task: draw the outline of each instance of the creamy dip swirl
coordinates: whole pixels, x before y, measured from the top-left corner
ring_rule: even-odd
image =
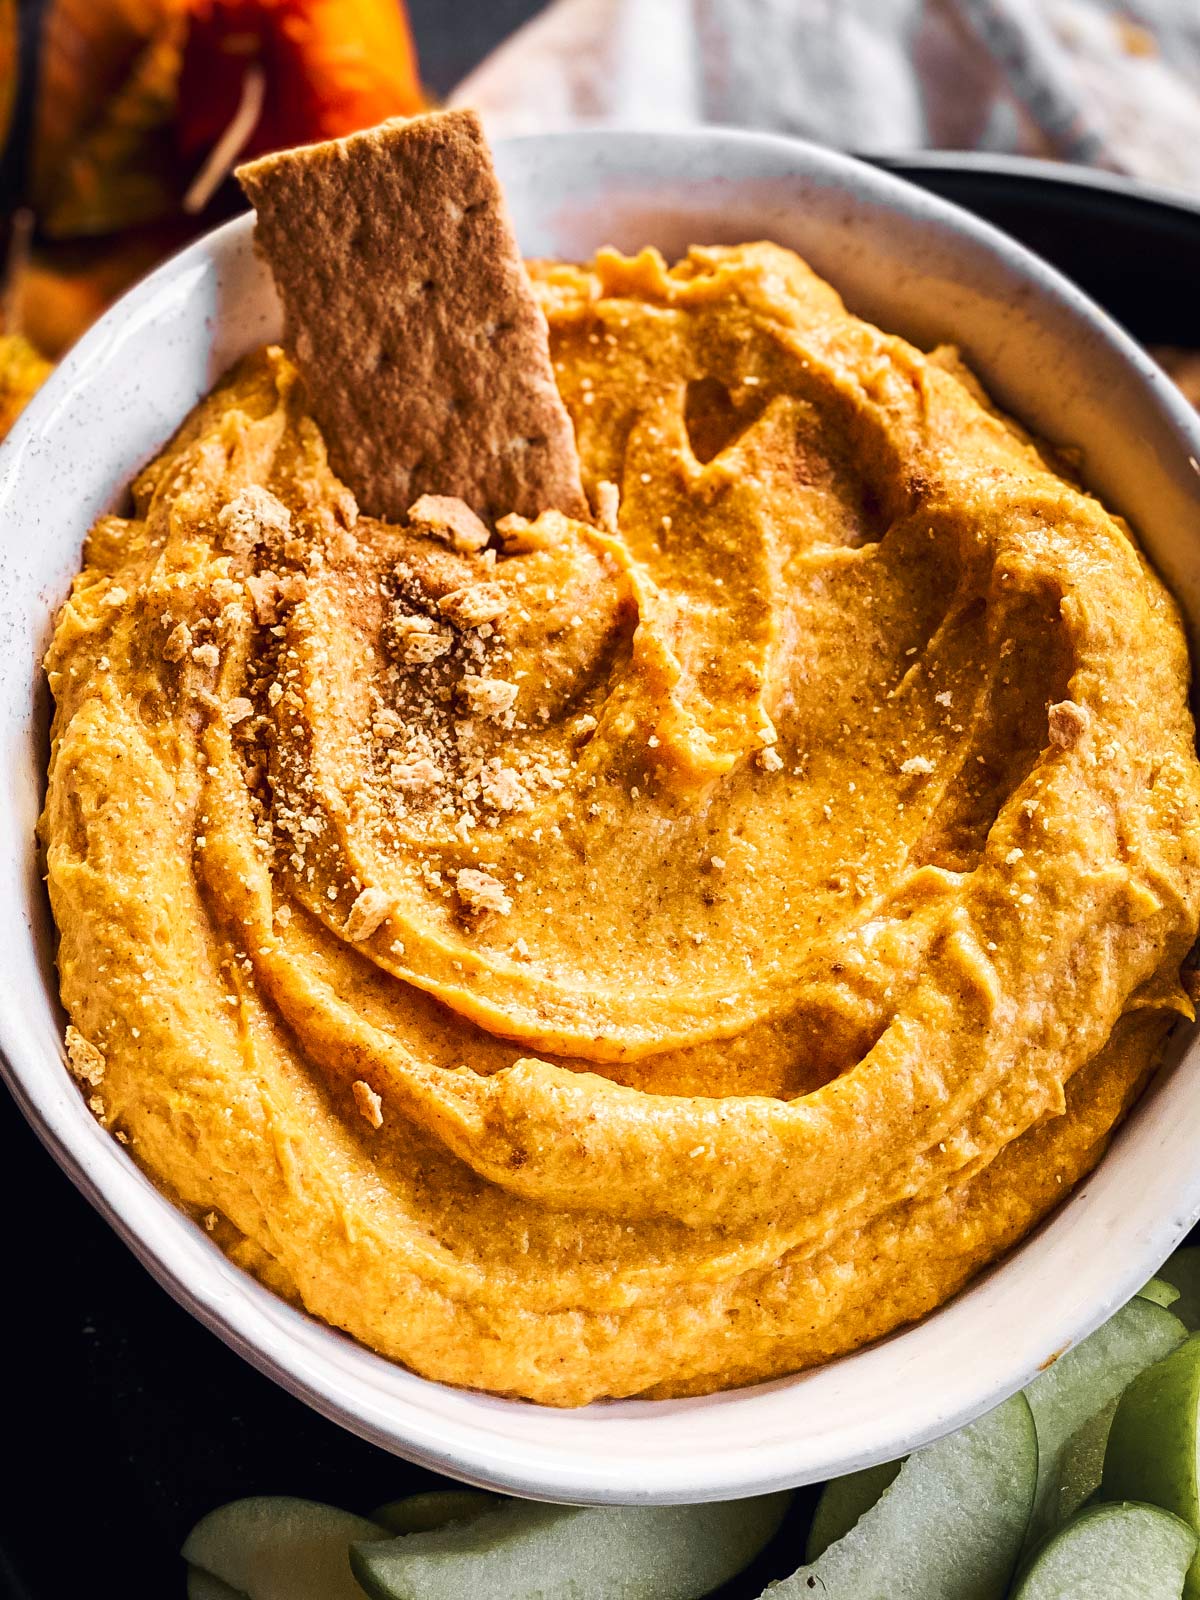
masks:
[[[1199,783],[1180,618],[1123,526],[991,406],[951,351],[924,354],[846,313],[835,292],[788,251],[698,248],[670,271],[654,252],[534,271],[596,521],[505,519],[491,542],[367,519],[331,472],[294,368],[278,348],[252,355],[204,401],[134,487],[132,514],[99,521],[47,661],[57,707],[44,834],[74,1063],[98,1113],[146,1169],[263,1280],[385,1354],[437,1379],[568,1405],[607,1395],[696,1393],[794,1370],[859,1345],[932,1308],[1021,1235],[1091,1167],[1150,1070],[1175,1015],[1192,1016],[1179,968],[1197,933]]]

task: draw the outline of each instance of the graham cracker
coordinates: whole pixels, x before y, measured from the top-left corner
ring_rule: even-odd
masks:
[[[489,523],[513,511],[529,518],[548,508],[587,518],[572,427],[555,383],[545,323],[524,268],[477,115],[463,110],[396,119],[348,137],[271,155],[238,168],[237,175],[257,214],[256,243],[272,271],[284,307],[286,340],[301,371],[334,467],[367,513],[398,521],[421,495],[457,496]]]

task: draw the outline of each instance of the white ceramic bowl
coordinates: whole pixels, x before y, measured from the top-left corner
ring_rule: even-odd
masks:
[[[93,1120],[61,1063],[62,1018],[55,999],[52,929],[33,844],[45,762],[47,698],[38,663],[92,519],[118,503],[131,476],[235,357],[279,331],[278,306],[244,218],[201,240],[134,289],[89,333],[47,384],[0,453],[0,1048],[10,1088],[54,1157],[168,1291],[254,1364],[330,1417],[397,1454],[475,1482],[541,1498],[602,1502],[668,1502],[732,1497],[813,1480],[898,1455],[968,1420],[1026,1382],[1052,1356],[1095,1327],[1154,1270],[1200,1213],[1200,1168],[1194,1136],[1200,1097],[1200,1048],[1183,1036],[1095,1175],[1011,1256],[918,1326],[812,1373],[694,1401],[606,1403],[563,1412],[447,1388],[411,1375],[286,1305],[228,1262],[206,1236],[167,1202]],[[1196,626],[1200,617],[1200,426],[1161,373],[1107,318],[1037,259],[969,216],[850,159],[782,138],[712,130],[671,136],[612,133],[541,137],[501,145],[497,159],[525,252],[581,258],[603,243],[680,252],[688,245],[767,237],[800,250],[866,316],[923,344],[957,341],[1003,405],[1055,442],[1083,446],[1087,481],[1129,518]],[[21,1315],[37,1316],[37,1285],[20,1285]]]

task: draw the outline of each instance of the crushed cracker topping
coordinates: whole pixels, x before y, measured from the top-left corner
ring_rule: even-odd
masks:
[[[452,635],[449,629],[424,616],[398,612],[391,618],[385,636],[397,656],[405,665],[416,666],[431,664],[448,653],[452,645]]]
[[[479,778],[481,799],[488,805],[503,812],[522,811],[530,809],[533,804],[527,790],[514,771],[497,760],[493,760],[484,767]]]
[[[477,583],[453,590],[438,601],[438,609],[453,623],[466,627],[477,627],[501,617],[508,608],[508,598],[503,587],[494,583]]]
[[[461,690],[472,713],[490,718],[498,718],[511,709],[518,696],[518,685],[499,678],[487,678],[468,672],[461,680]]]
[[[457,551],[468,553],[479,551],[487,545],[490,537],[488,528],[463,500],[456,497],[427,494],[422,496],[408,509],[408,518],[415,531],[435,537]]]
[[[460,901],[468,911],[478,913],[493,912],[500,915],[508,915],[512,909],[512,902],[500,880],[485,871],[471,868],[458,869],[455,878],[455,887]]]
[[[270,626],[279,622],[283,608],[296,603],[304,597],[307,586],[303,575],[296,573],[281,574],[268,569],[247,575],[245,582],[250,593],[256,619],[261,626]]]
[[[1072,749],[1089,729],[1091,718],[1087,707],[1067,699],[1050,706],[1048,710],[1048,731],[1050,746],[1060,750]]]
[[[69,1069],[76,1078],[94,1088],[102,1081],[106,1068],[106,1059],[102,1052],[70,1023],[65,1030],[65,1044]]]
[[[371,937],[388,918],[394,905],[390,897],[379,888],[368,886],[361,891],[350,908],[344,927],[345,937],[353,942],[359,942]]]
[[[192,650],[192,634],[189,625],[184,621],[180,621],[172,629],[165,640],[162,650],[163,659],[171,663],[181,662]]]
[[[352,1084],[351,1088],[356,1107],[363,1118],[375,1129],[381,1128],[383,1122],[382,1101],[380,1095],[363,1080],[355,1080]]]
[[[291,529],[291,512],[275,495],[261,486],[249,485],[240,490],[219,512],[217,520],[221,531],[220,544],[227,550],[244,555],[273,536],[285,537]]]
[[[500,518],[496,525],[497,542],[506,554],[530,553],[551,548],[561,540],[569,526],[569,520],[561,513],[554,511],[543,511],[535,521],[514,514]]]
[[[620,492],[617,484],[609,480],[602,480],[596,484],[595,497],[595,513],[598,525],[607,532],[615,535],[618,531]]]
[[[436,787],[443,779],[442,771],[431,759],[422,756],[410,761],[400,761],[395,763],[392,769],[392,778],[398,787],[418,790]]]

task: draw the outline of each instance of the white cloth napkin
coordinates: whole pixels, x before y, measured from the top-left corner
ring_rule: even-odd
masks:
[[[1018,152],[1093,163],[1152,181],[1200,190],[1200,0],[557,0],[501,46],[456,89],[452,103],[477,106],[494,135],[586,125],[673,127],[712,122],[786,131],[867,154],[938,148]]]

